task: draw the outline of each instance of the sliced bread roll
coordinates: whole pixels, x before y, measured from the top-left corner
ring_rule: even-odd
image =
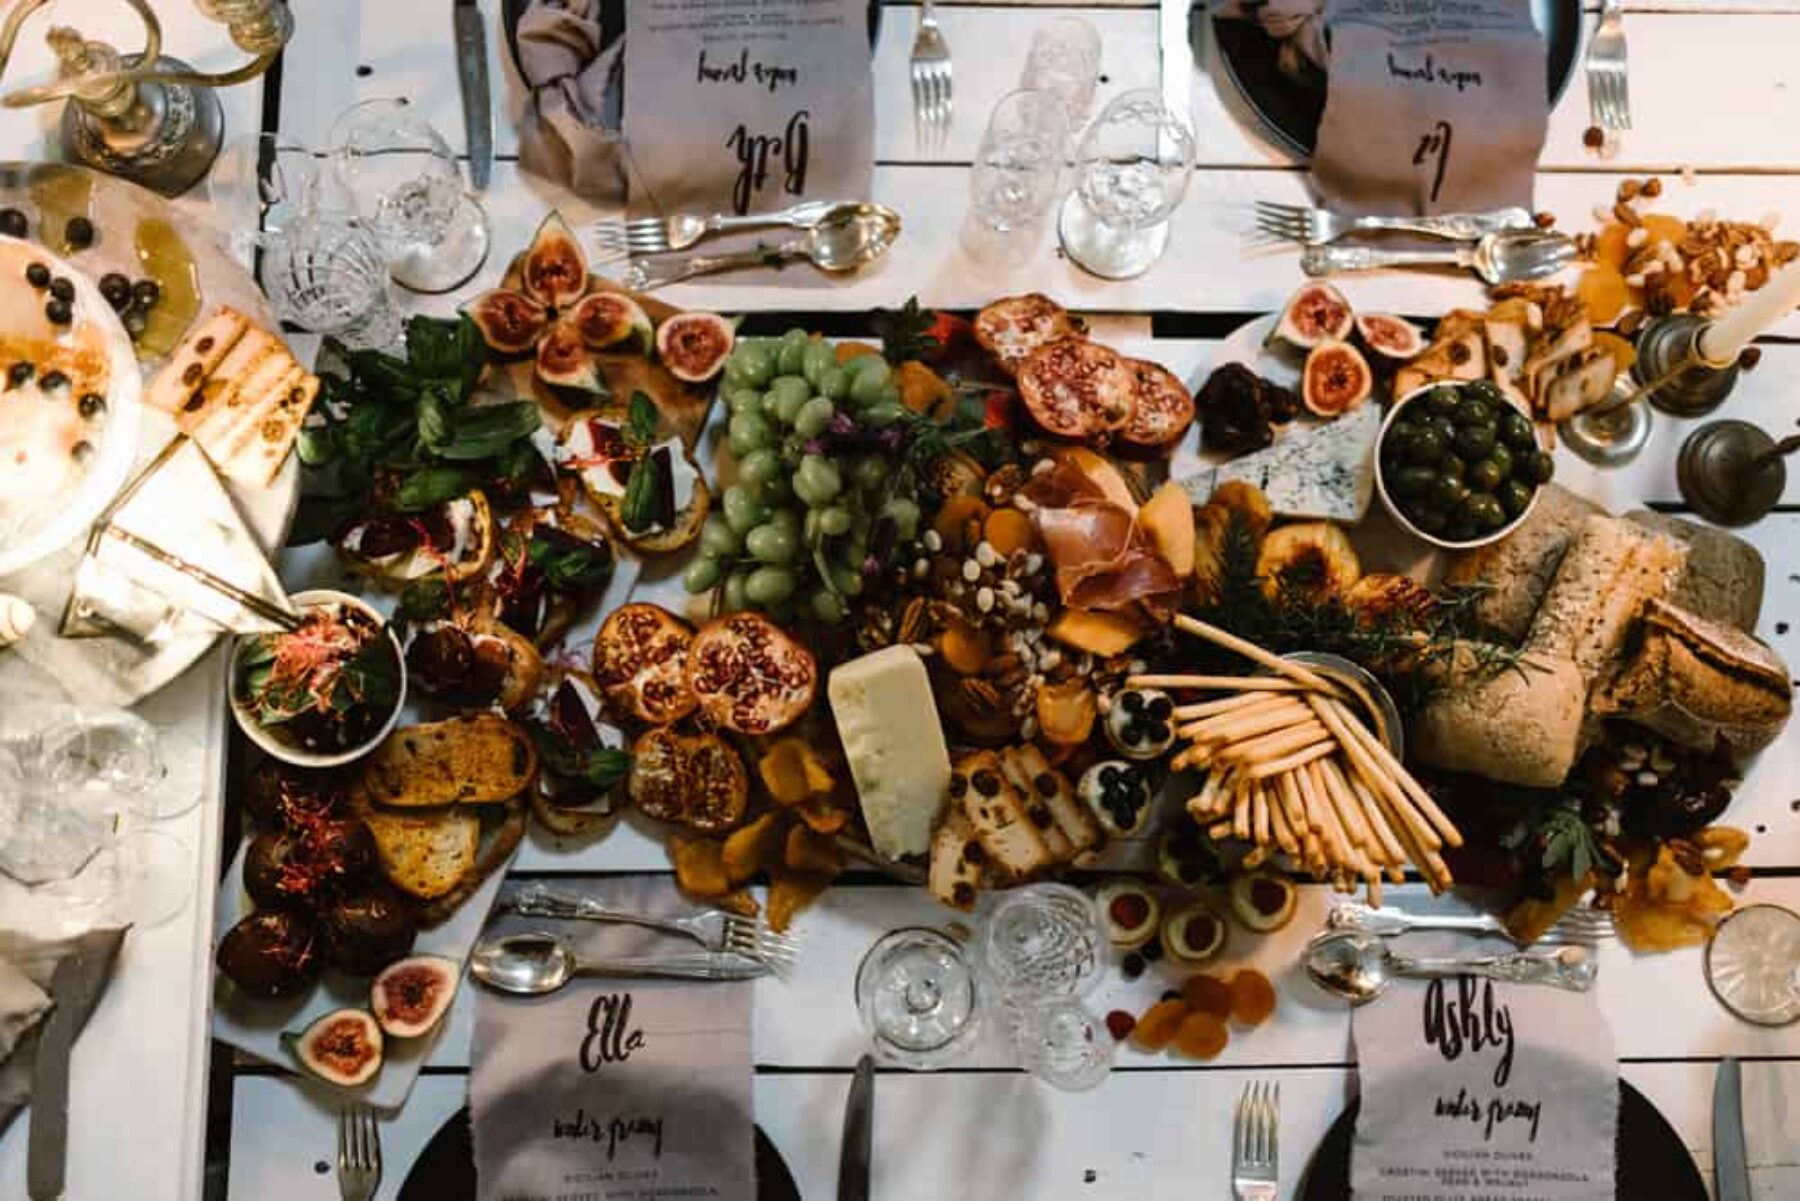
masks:
[[[1530,516],[1506,538],[1489,545],[1452,555],[1443,581],[1447,585],[1484,589],[1472,611],[1482,626],[1513,642],[1522,641],[1530,630],[1533,618],[1584,518],[1605,513],[1600,506],[1554,483],[1543,486]]]
[[[535,779],[538,756],[524,728],[496,714],[486,713],[398,728],[370,755],[353,785],[353,797],[373,804],[408,808],[461,804],[486,804],[506,801],[522,793]]]
[[[1573,661],[1586,690],[1611,673],[1634,622],[1649,601],[1666,599],[1686,561],[1686,549],[1677,541],[1608,515],[1584,518],[1576,537],[1570,545],[1534,619],[1525,646],[1538,659]]]
[[[954,765],[951,780],[951,800],[960,805],[986,855],[988,865],[1008,883],[1017,883],[1054,862],[1049,850],[1028,813],[1022,798],[1008,781],[996,753],[983,750],[966,756]]]
[[[1569,658],[1528,656],[1512,666],[1492,667],[1499,657],[1476,644],[1459,642],[1454,653],[1439,666],[1444,684],[1408,727],[1409,756],[1425,764],[1528,787],[1553,787],[1562,783],[1576,762],[1581,746],[1588,688],[1576,663]]]
[[[960,808],[952,806],[945,810],[933,834],[929,859],[928,889],[937,900],[948,906],[965,911],[973,909],[982,877],[985,852],[970,821]]]
[[[399,812],[361,803],[355,809],[370,830],[376,843],[378,860],[384,875],[397,887],[412,896],[428,900],[449,894],[475,866],[481,835],[481,821],[475,810],[451,808]]]
[[[1671,515],[1642,510],[1627,514],[1625,520],[1680,541],[1688,550],[1686,563],[1668,600],[1698,617],[1727,624],[1747,633],[1754,631],[1760,615],[1766,574],[1763,556],[1753,545],[1727,531]]]

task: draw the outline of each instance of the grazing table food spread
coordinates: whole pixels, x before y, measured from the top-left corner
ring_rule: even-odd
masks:
[[[1791,617],[1800,556],[1786,474],[1800,373],[1800,243],[1788,238],[1800,125],[1739,121],[1785,90],[1800,6],[1531,5],[1533,26],[1488,0],[1430,20],[1373,2],[1115,5],[460,1],[442,19],[340,1],[181,6],[159,3],[171,48],[210,67],[233,45],[280,71],[120,77],[111,46],[60,31],[19,58],[71,81],[64,146],[10,117],[0,188],[0,696],[0,1195],[39,1197],[829,1197],[882,1197],[1599,1198],[1800,1196],[1800,837]],[[694,58],[692,111],[654,114],[668,144],[723,146],[721,164],[658,160],[623,78]],[[1374,99],[1429,131],[1345,141]],[[1540,147],[1536,174],[1472,162],[1526,134]],[[836,107],[754,129],[797,86]],[[696,192],[669,212],[645,181],[679,174]],[[1497,77],[1491,129],[1459,129]],[[153,100],[123,118],[100,84]],[[1504,65],[1530,57],[1529,105]]]

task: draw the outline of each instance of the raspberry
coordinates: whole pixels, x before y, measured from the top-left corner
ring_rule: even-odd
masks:
[[[1130,1036],[1137,1024],[1136,1018],[1128,1012],[1121,1010],[1112,1010],[1105,1016],[1105,1023],[1109,1031],[1115,1040],[1121,1042]]]

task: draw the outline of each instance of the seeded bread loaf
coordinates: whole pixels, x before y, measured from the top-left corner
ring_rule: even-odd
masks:
[[[1753,545],[1727,531],[1674,516],[1642,510],[1627,514],[1625,520],[1675,539],[1688,549],[1687,561],[1668,600],[1673,604],[1701,618],[1724,623],[1747,633],[1754,631],[1760,614],[1766,574],[1763,556]]]
[[[1584,518],[1605,512],[1600,506],[1554,483],[1543,486],[1531,514],[1506,539],[1452,556],[1444,578],[1445,584],[1484,589],[1474,608],[1474,616],[1486,628],[1512,642],[1522,641],[1530,630],[1533,618]]]
[[[535,779],[538,758],[529,736],[521,727],[496,714],[478,714],[396,729],[366,761],[353,786],[355,796],[372,804],[399,807],[424,807],[454,804],[485,804],[502,802],[521,794]]]

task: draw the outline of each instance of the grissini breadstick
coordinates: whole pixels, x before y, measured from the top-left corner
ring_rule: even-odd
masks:
[[[1262,790],[1267,801],[1273,834],[1278,845],[1288,855],[1297,857],[1301,855],[1302,848],[1288,821],[1284,807],[1267,781],[1258,781],[1255,786]]]
[[[1420,828],[1421,840],[1433,850],[1442,845],[1440,838],[1414,809],[1403,787],[1375,758],[1364,744],[1356,739],[1349,726],[1361,727],[1353,718],[1346,720],[1341,710],[1327,703],[1330,698],[1312,697],[1307,698],[1322,721],[1337,738],[1352,766],[1373,789],[1391,801],[1399,812],[1410,819],[1409,824]]]
[[[1292,696],[1272,696],[1269,701],[1191,721],[1183,722],[1179,730],[1184,737],[1201,738],[1224,736],[1243,736],[1236,732],[1242,728],[1289,720],[1307,720],[1316,718],[1309,706]]]
[[[1326,760],[1316,760],[1305,768],[1312,776],[1316,786],[1331,802],[1338,820],[1353,846],[1365,849],[1379,849],[1359,807],[1346,792],[1338,789],[1335,781],[1325,771]]]
[[[1271,838],[1269,806],[1266,791],[1260,782],[1247,782],[1246,787],[1252,796],[1252,826],[1254,841],[1260,845],[1266,845]]]
[[[1342,692],[1329,680],[1306,667],[1289,661],[1239,637],[1186,614],[1177,614],[1173,621],[1179,629],[1209,641],[1295,682],[1308,690],[1334,697],[1342,697]]]
[[[1338,781],[1361,807],[1373,833],[1383,849],[1386,863],[1391,864],[1403,862],[1406,856],[1406,852],[1394,835],[1382,811],[1361,781],[1352,775],[1346,775],[1337,763],[1328,761],[1328,770],[1336,776]]]
[[[1260,764],[1249,769],[1249,773],[1253,778],[1270,779],[1288,773],[1314,760],[1335,754],[1339,749],[1335,741],[1327,738],[1282,758]]]
[[[1250,764],[1291,754],[1315,743],[1329,741],[1330,735],[1321,723],[1313,722],[1287,728],[1263,735],[1249,741],[1234,744],[1221,750],[1216,757],[1222,762]]]
[[[1269,693],[1245,693],[1240,695],[1184,706],[1177,706],[1174,710],[1174,716],[1181,720],[1189,720],[1264,704],[1281,699],[1280,695]]]
[[[1406,770],[1379,739],[1351,715],[1340,702],[1327,698],[1323,703],[1342,717],[1348,728],[1350,739],[1360,742],[1379,764],[1392,774],[1447,845],[1457,848],[1463,844],[1460,833],[1429,795]]]
[[[1139,674],[1126,677],[1125,687],[1144,688],[1249,691],[1293,691],[1305,687],[1297,682],[1283,677],[1249,677],[1171,674]]]
[[[1233,810],[1232,823],[1235,836],[1242,840],[1250,840],[1251,829],[1249,809],[1250,805],[1249,789],[1244,783],[1240,782],[1233,785]]]

